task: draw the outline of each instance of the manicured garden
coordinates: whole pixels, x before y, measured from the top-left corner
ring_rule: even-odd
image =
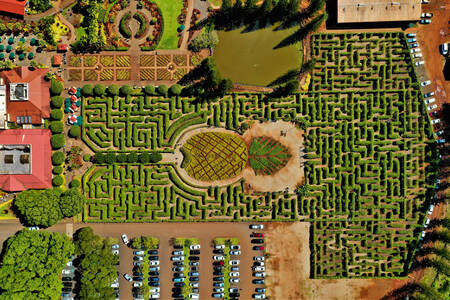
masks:
[[[161,11],[163,20],[163,30],[162,37],[156,49],[178,49],[178,31],[179,23],[177,22],[177,18],[180,14],[183,7],[183,0],[153,0],[158,6]]]
[[[285,166],[291,157],[291,155],[286,147],[271,138],[265,137],[258,137],[253,139],[250,145],[249,152],[249,163],[252,168],[256,174],[267,175],[273,174]]]

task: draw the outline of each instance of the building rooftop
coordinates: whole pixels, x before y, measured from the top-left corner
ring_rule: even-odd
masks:
[[[31,174],[31,145],[27,144],[0,144],[0,174]]]
[[[1,11],[13,14],[22,15],[22,17],[25,13],[25,7],[26,1],[10,0],[0,0],[0,11]]]
[[[421,0],[399,0],[395,1],[389,0],[337,0],[337,8],[338,6],[337,19],[337,23],[350,23],[373,22],[389,22],[410,21],[419,20],[421,12]]]

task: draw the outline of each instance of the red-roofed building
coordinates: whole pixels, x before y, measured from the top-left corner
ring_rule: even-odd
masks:
[[[0,189],[6,191],[21,191],[29,189],[46,189],[52,187],[52,168],[51,157],[52,153],[50,144],[51,132],[47,129],[10,129],[10,130],[0,130]]]
[[[62,52],[64,52],[68,50],[68,45],[66,44],[58,44],[57,47],[57,51]]]
[[[26,1],[12,0],[0,0],[0,11],[23,16],[25,15],[25,7]]]
[[[61,55],[54,55],[52,59],[52,65],[55,66],[60,66],[62,62],[62,58]]]
[[[50,118],[50,82],[45,80],[45,75],[49,69],[36,69],[32,70],[27,67],[19,67],[14,69],[0,72],[0,106],[2,106],[2,99],[4,99],[5,107],[0,107],[0,122],[1,124],[6,110],[6,120],[10,122],[15,122],[19,124],[33,124],[38,125],[43,123],[43,118]],[[4,126],[0,124],[0,128]]]

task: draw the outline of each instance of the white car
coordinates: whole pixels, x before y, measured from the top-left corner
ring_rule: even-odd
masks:
[[[431,13],[422,13],[421,16],[421,18],[430,18],[434,15]]]
[[[427,98],[435,95],[435,93],[434,92],[430,92],[423,95],[425,96],[423,97]]]
[[[191,282],[188,284],[192,287],[197,288],[199,287],[199,283],[197,282]]]
[[[412,38],[416,37],[416,33],[408,33],[407,36],[408,38]]]
[[[239,250],[232,250],[234,251],[230,251],[230,255],[241,255],[241,251]]]
[[[214,288],[213,291],[217,293],[222,293],[226,290],[223,288]]]
[[[417,58],[422,57],[422,53],[415,53],[417,54],[413,54],[413,58]]]
[[[433,119],[435,120],[431,120],[431,124],[434,125],[440,123],[440,119]]]
[[[141,282],[134,282],[133,285],[133,287],[140,287],[144,284]]]
[[[240,281],[240,279],[236,277],[237,278],[230,278],[229,281],[231,283],[239,283]]]
[[[112,253],[115,255],[119,255],[119,250],[118,249],[114,249],[113,251],[112,249]]]
[[[436,132],[435,135],[436,136],[442,135],[444,132],[444,130],[440,130]]]
[[[115,244],[111,245],[111,248],[114,249],[119,249],[119,244]]]
[[[264,225],[262,224],[251,224],[250,226],[250,230],[251,229],[261,230],[264,229]]]
[[[240,250],[240,245],[231,245],[230,248],[232,250]]]
[[[432,103],[435,102],[435,98],[430,98],[426,100],[425,99],[425,104],[427,104],[427,105]]]
[[[138,255],[141,256],[145,254],[145,252],[143,251],[134,251],[133,253],[134,255]]]
[[[171,259],[171,261],[184,261],[185,257],[183,256],[172,256]]]
[[[194,245],[189,246],[189,249],[192,250],[196,250],[200,249],[200,245],[198,244]]]
[[[236,288],[229,288],[229,292],[232,293],[236,293],[240,291]]]
[[[131,276],[130,275],[126,273],[126,274],[123,275],[126,280],[130,282],[133,280]]]
[[[129,242],[129,241],[126,234],[123,234],[122,237],[122,241],[126,244],[130,243]]]
[[[62,272],[63,275],[68,275],[72,273],[73,272],[69,269],[63,269]]]
[[[263,262],[254,262],[255,266],[265,266],[265,263]]]
[[[70,260],[66,263],[66,266],[70,266],[68,267],[73,266],[73,262],[74,261]]]
[[[132,258],[136,261],[143,261],[143,257],[141,256],[134,256],[134,258]]]
[[[264,278],[266,274],[264,273],[266,272],[254,272],[253,275],[255,277],[259,277]]]
[[[225,245],[215,245],[215,249],[225,249]]]
[[[41,229],[37,226],[32,226],[27,228],[30,230],[33,231],[35,230],[37,230]]]
[[[420,61],[418,61],[414,63],[416,66],[424,65],[424,61],[422,60]]]
[[[422,4],[429,4],[429,0],[422,0],[421,3]]]
[[[265,299],[265,294],[254,294],[251,296],[255,299]]]
[[[152,293],[151,295],[150,293],[150,298],[148,299],[159,299],[160,298],[160,294],[158,293]]]
[[[264,256],[254,256],[253,259],[255,261],[264,261],[265,260]]]
[[[229,265],[239,265],[240,264],[240,260],[230,260],[229,263]]]
[[[195,293],[190,293],[189,296],[190,299],[199,299],[199,294]]]
[[[253,270],[259,272],[263,272],[265,271],[265,267],[263,266],[257,266],[253,267]]]
[[[230,277],[239,277],[239,272],[231,272],[229,273]]]
[[[431,84],[431,81],[429,80],[425,81],[424,81],[419,84],[422,86],[426,86]]]
[[[429,111],[433,110],[437,108],[437,105],[433,104],[435,105],[427,106],[427,110]]]
[[[448,48],[448,44],[446,43],[442,44],[440,46],[440,51],[442,55],[447,55],[449,51]]]
[[[434,206],[432,203],[429,207],[428,212],[428,214],[432,214],[433,210],[434,210]]]
[[[213,260],[220,261],[225,259],[224,256],[219,256],[221,255],[218,256],[214,255],[213,258]]]
[[[155,287],[150,289],[150,293],[159,293],[160,291],[160,287]]]
[[[111,285],[112,288],[119,288],[119,282],[117,281],[118,282],[113,282]]]
[[[420,52],[420,49],[418,48],[414,48],[410,50],[412,54],[415,53]]]
[[[159,265],[159,261],[149,261],[149,265],[152,266],[158,266]]]

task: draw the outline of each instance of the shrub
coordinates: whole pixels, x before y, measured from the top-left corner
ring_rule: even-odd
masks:
[[[162,156],[161,153],[157,152],[152,152],[150,155],[150,162],[155,163],[156,163],[162,160]]]
[[[51,95],[60,95],[64,88],[63,84],[59,81],[54,79],[51,80],[50,91]]]
[[[100,84],[96,84],[94,87],[94,94],[97,96],[103,96],[105,94],[106,88],[104,85]]]
[[[179,84],[175,84],[170,87],[170,94],[174,96],[182,94],[181,93],[182,89],[180,85]]]
[[[55,121],[51,122],[49,127],[53,134],[62,133],[64,130],[64,124],[60,121]]]
[[[51,97],[51,104],[53,108],[61,108],[64,102],[64,98],[61,96],[55,96]]]
[[[63,173],[63,167],[61,166],[54,166],[52,170],[53,174],[58,175]]]
[[[124,96],[130,95],[132,92],[132,87],[128,85],[123,85],[125,86],[120,87],[120,93]]]
[[[150,156],[148,152],[143,152],[139,157],[140,164],[141,163],[146,164],[150,162]]]
[[[167,97],[168,91],[168,87],[165,85],[160,85],[158,88],[158,93],[163,96]]]
[[[76,179],[75,179],[71,181],[69,185],[70,188],[78,188],[82,185],[81,184],[80,180]]]
[[[105,157],[102,153],[98,152],[100,153],[95,153],[94,158],[95,159],[93,159],[95,163],[99,163],[100,164],[104,163],[105,159]]]
[[[122,163],[128,162],[127,161],[127,155],[123,153],[119,153],[121,154],[118,154],[116,158],[117,162]]]
[[[135,163],[137,162],[139,158],[137,153],[133,152],[131,152],[131,153],[127,155],[127,161],[130,163]]]
[[[86,162],[90,162],[91,160],[91,155],[87,154],[84,154],[83,156],[83,160]]]
[[[131,33],[127,27],[127,25],[126,24],[131,17],[131,13],[129,12],[122,17],[120,21],[119,28],[120,33],[125,37],[123,38],[129,38],[131,37]]]
[[[75,125],[71,127],[69,131],[69,136],[73,138],[75,138],[79,137],[81,133],[81,129],[80,126],[76,125]]]
[[[64,160],[65,160],[65,156],[64,152],[58,151],[59,152],[54,152],[52,156],[52,163],[55,167],[56,166],[63,164]]]
[[[148,95],[154,95],[155,93],[155,87],[152,85],[146,85],[144,89],[144,92]]]
[[[81,91],[84,96],[93,96],[93,88],[91,84],[87,84],[83,86]]]
[[[58,121],[62,120],[63,116],[63,111],[62,113],[61,109],[54,109],[52,110],[50,115],[53,120],[58,120]]]
[[[105,163],[110,164],[112,164],[116,162],[116,155],[113,153],[107,153],[104,158],[105,162]]]
[[[64,182],[64,180],[62,176],[61,175],[57,175],[53,177],[52,182],[53,186],[58,187],[56,186],[61,186]]]
[[[64,146],[65,144],[65,139],[63,134],[54,134],[56,135],[52,135],[50,142],[53,149],[58,149]]]
[[[108,93],[113,96],[115,96],[119,95],[119,86],[113,84],[108,87]]]

